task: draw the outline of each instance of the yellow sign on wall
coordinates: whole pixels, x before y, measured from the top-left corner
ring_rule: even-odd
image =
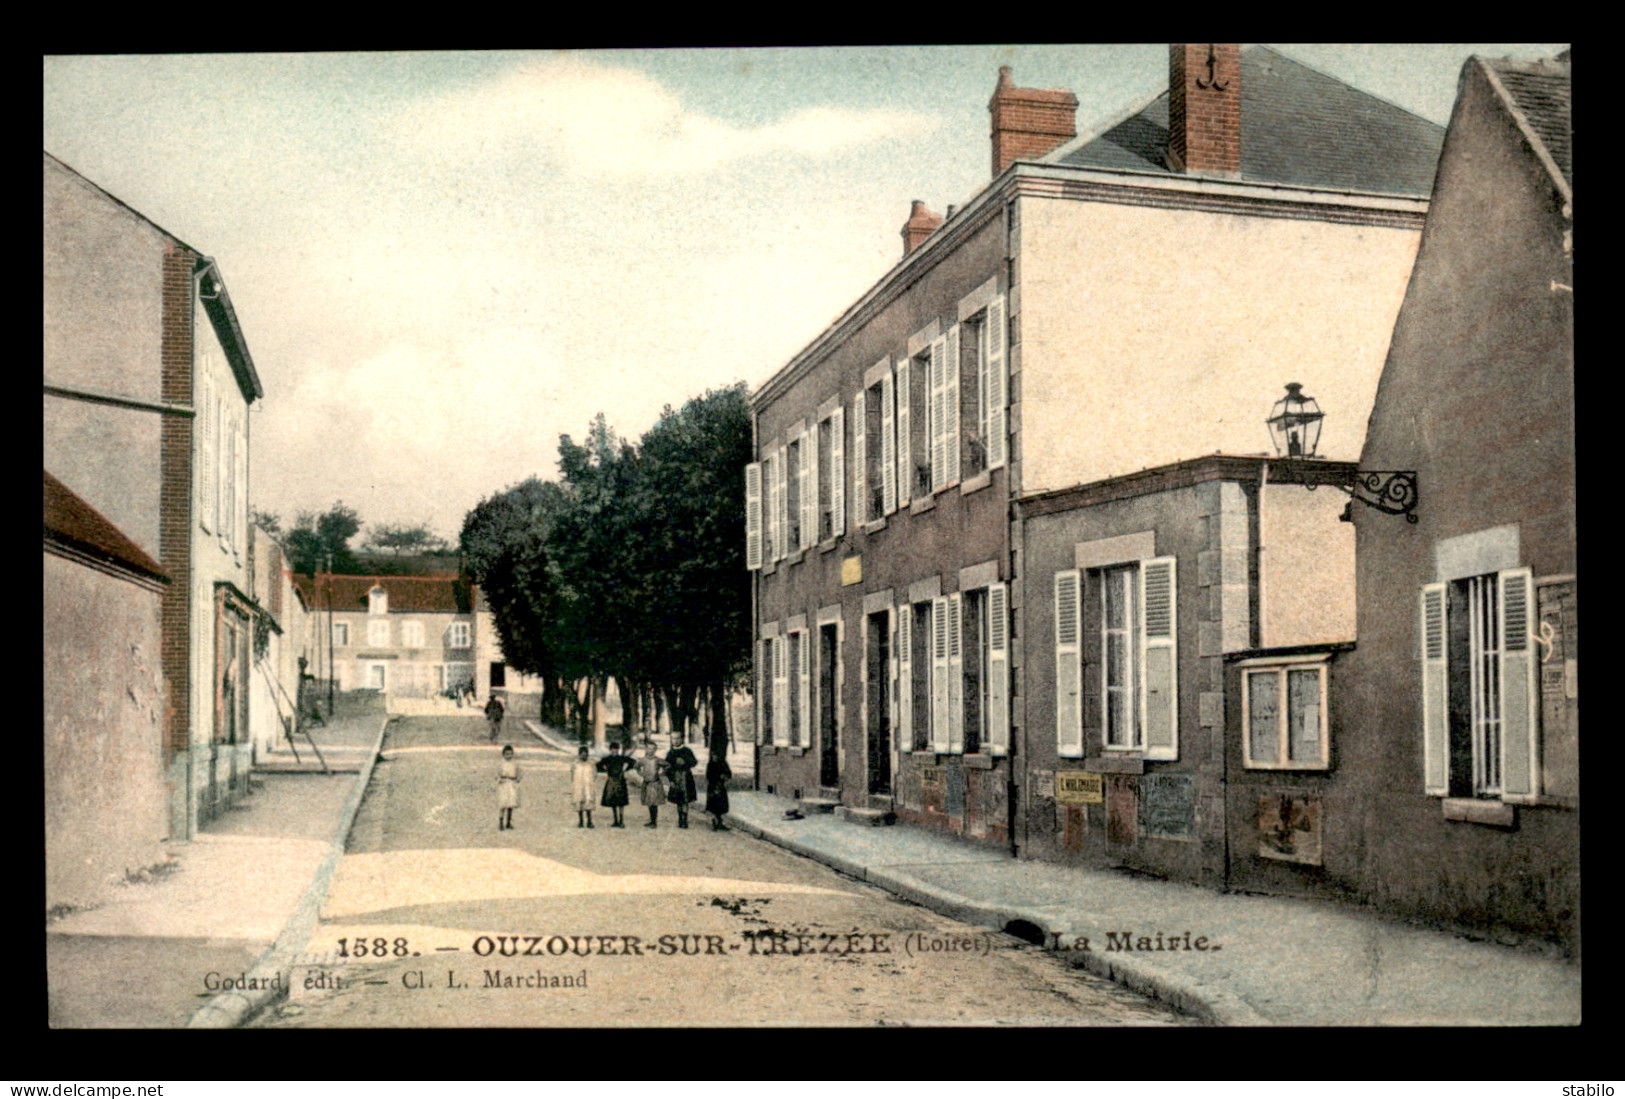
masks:
[[[1056,801],[1061,804],[1071,805],[1098,804],[1104,803],[1102,774],[1080,771],[1056,771],[1054,779]]]
[[[843,559],[841,565],[841,581],[843,586],[862,583],[862,572],[861,555],[848,557]]]

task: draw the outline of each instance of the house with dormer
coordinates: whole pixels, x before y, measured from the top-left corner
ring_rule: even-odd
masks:
[[[1442,134],[1439,127],[1262,46],[1180,44],[1169,47],[1169,91],[1079,135],[1070,92],[1021,88],[1001,69],[990,103],[992,180],[944,218],[914,203],[897,265],[751,396],[758,459],[745,471],[748,565],[755,573],[758,775],[762,789],[864,818],[910,820],[1025,856],[1128,865],[1189,880],[1223,882],[1224,654],[1269,643],[1334,645],[1352,634],[1353,537],[1337,519],[1416,250]],[[1266,416],[1287,381],[1305,384],[1328,410],[1318,455],[1271,468]],[[1261,535],[1303,522],[1317,532],[1279,553],[1260,583]]]

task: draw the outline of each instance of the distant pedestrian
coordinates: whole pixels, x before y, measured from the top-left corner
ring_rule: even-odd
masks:
[[[520,773],[515,757],[512,745],[505,745],[502,750],[502,758],[498,776],[499,830],[509,830],[513,829],[512,818],[513,810],[520,805],[519,789]]]
[[[494,743],[498,740],[504,716],[505,709],[500,699],[493,695],[485,706],[484,710],[489,726],[489,739]]]
[[[589,757],[589,748],[585,745],[580,745],[578,752],[578,756],[571,766],[571,802],[578,814],[578,827],[593,828],[592,815],[595,768]]]
[[[666,769],[664,762],[659,759],[652,742],[646,746],[644,755],[637,763],[637,773],[642,780],[641,803],[649,810],[649,820],[645,827],[656,829],[657,825],[659,805],[666,800],[667,793],[663,775]]]
[[[706,767],[707,796],[705,810],[713,816],[713,831],[729,830],[723,823],[722,816],[729,811],[728,781],[733,777],[724,753],[713,750]]]
[[[624,828],[623,810],[629,801],[626,773],[635,766],[635,761],[630,757],[620,754],[619,742],[611,742],[609,746],[610,754],[597,762],[596,770],[606,776],[599,804],[612,809],[613,819],[612,828]]]
[[[677,806],[679,829],[688,829],[688,807],[697,797],[693,772],[699,763],[693,752],[674,734],[673,741],[674,746],[665,759],[669,783],[668,799]]]

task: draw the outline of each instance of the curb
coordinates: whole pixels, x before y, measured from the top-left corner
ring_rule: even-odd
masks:
[[[248,975],[250,982],[276,986],[245,992],[224,992],[212,998],[191,1017],[186,1028],[225,1029],[237,1027],[287,993],[286,971],[291,972],[292,962],[303,950],[315,929],[320,909],[344,851],[348,836],[381,750],[384,737],[391,717],[385,716],[368,757],[362,765],[353,788],[345,804],[336,833],[304,896],[273,944],[259,959]]]
[[[1047,913],[1019,907],[985,904],[883,867],[866,867],[730,814],[725,819],[735,829],[821,863],[851,877],[872,884],[908,901],[962,922],[1003,930],[1010,922],[1023,921],[1042,930],[1048,943],[1069,935],[1064,925]],[[1271,1026],[1276,1024],[1227,991],[1166,973],[1133,959],[1108,958],[1094,951],[1057,951],[1058,955],[1068,964],[1162,1002],[1209,1024],[1231,1026]]]

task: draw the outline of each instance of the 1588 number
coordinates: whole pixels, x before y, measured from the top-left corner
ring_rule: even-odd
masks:
[[[380,936],[372,939],[358,937],[350,939],[338,939],[339,954],[340,958],[387,957],[392,956],[399,957],[406,956],[409,952],[408,939],[401,937],[390,940]]]

